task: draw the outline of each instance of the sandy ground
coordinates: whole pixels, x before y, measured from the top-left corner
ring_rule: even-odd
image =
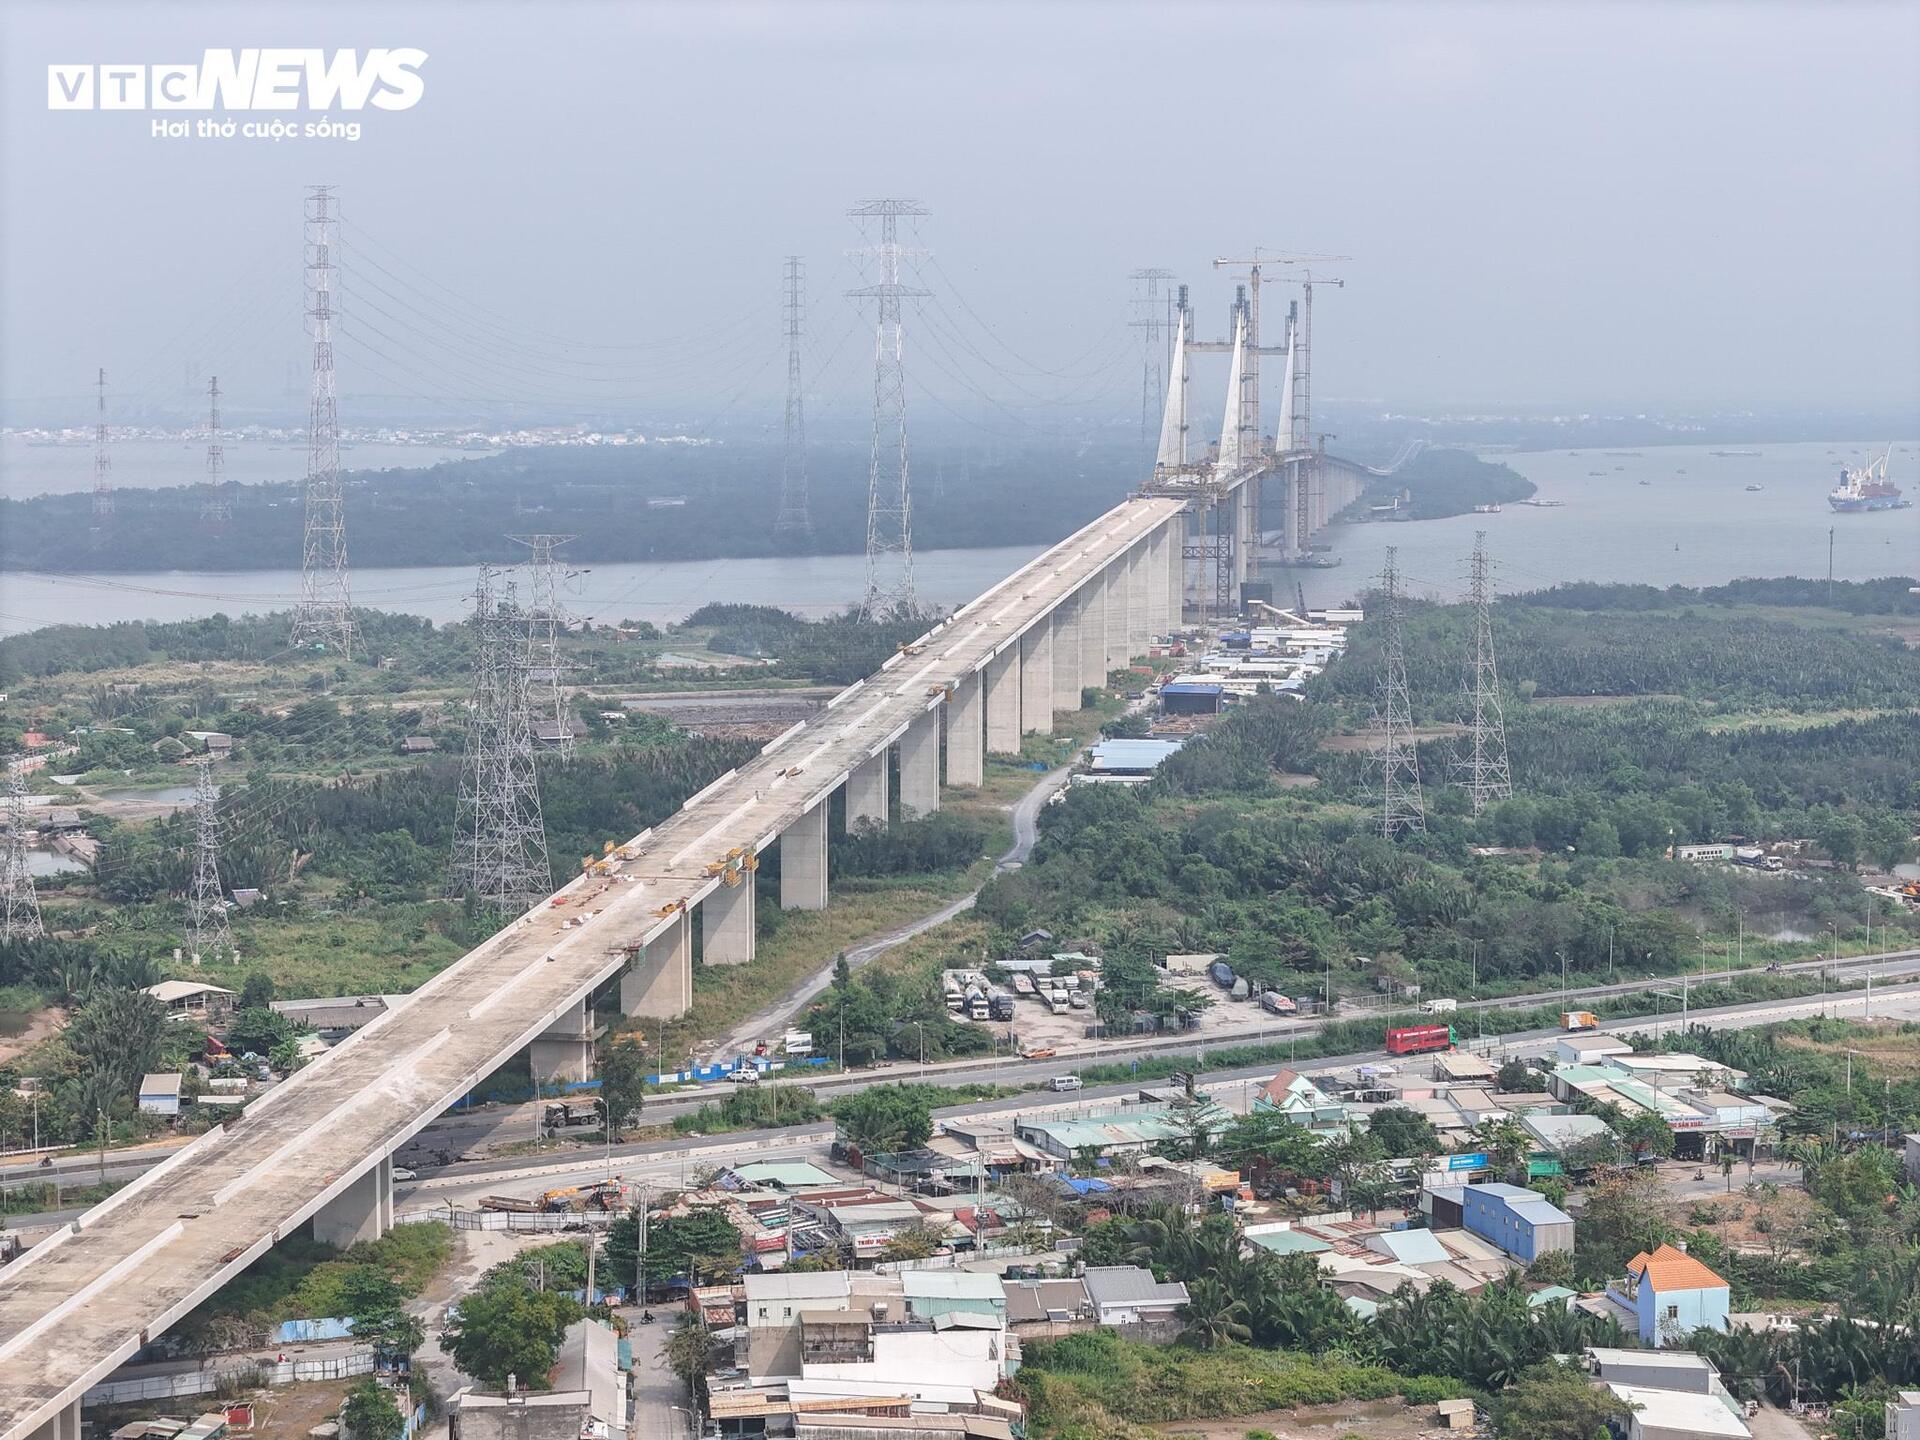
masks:
[[[1172,1422],[1155,1428],[1169,1437],[1194,1437],[1198,1440],[1241,1440],[1250,1430],[1265,1430],[1281,1440],[1339,1440],[1348,1435],[1364,1436],[1366,1440],[1422,1440],[1429,1436],[1472,1437],[1474,1430],[1441,1431],[1435,1413],[1428,1407],[1413,1408],[1397,1401],[1352,1402],[1255,1413],[1221,1420]]]
[[[34,1012],[26,1028],[20,1034],[0,1039],[0,1063],[12,1060],[51,1037],[67,1023],[68,1013],[56,1006]]]

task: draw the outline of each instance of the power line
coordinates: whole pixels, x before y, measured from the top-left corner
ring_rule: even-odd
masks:
[[[301,598],[291,633],[295,643],[336,650],[345,658],[351,658],[353,627],[350,604],[333,351],[333,294],[337,219],[333,211],[331,186],[312,186],[304,207],[304,246],[311,305],[312,357],[308,474],[305,478]]]
[[[786,287],[785,307],[788,371],[780,502],[774,533],[810,536],[812,532],[805,453],[804,392],[802,356],[804,321],[804,262],[800,256],[788,256],[785,269]]]
[[[1469,602],[1474,612],[1475,640],[1467,681],[1472,712],[1468,751],[1455,765],[1465,780],[1473,814],[1479,815],[1492,803],[1512,797],[1513,792],[1491,623],[1490,561],[1485,548],[1485,531],[1477,531],[1469,568]]]
[[[865,251],[878,264],[879,282],[850,292],[853,297],[877,300],[873,420],[870,458],[865,586],[860,614],[866,620],[917,608],[912,562],[910,481],[901,298],[926,294],[901,282],[901,265],[906,252],[898,241],[898,218],[925,216],[928,212],[911,199],[879,199],[852,208],[847,214],[857,219],[873,218],[879,221],[879,242]]]
[[[1404,655],[1403,621],[1397,567],[1397,546],[1385,549],[1382,576],[1383,661],[1378,710],[1375,723],[1381,739],[1376,758],[1382,777],[1381,833],[1390,840],[1407,833],[1425,832],[1424,813],[1416,748],[1411,735],[1412,724]]]

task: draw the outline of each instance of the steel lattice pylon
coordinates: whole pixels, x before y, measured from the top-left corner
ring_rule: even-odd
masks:
[[[218,792],[212,780],[210,760],[202,758],[196,762],[195,811],[196,844],[194,873],[188,899],[188,952],[195,960],[233,955],[234,949],[219,872],[220,826],[217,810]]]
[[[350,657],[353,637],[339,452],[333,342],[338,215],[333,205],[332,186],[311,186],[305,207],[305,262],[312,344],[312,363],[308,468],[305,481],[301,597],[293,625],[293,644],[321,646]]]
[[[879,242],[863,252],[878,264],[879,282],[848,292],[852,297],[877,299],[873,425],[869,482],[865,588],[860,612],[863,619],[883,618],[900,609],[917,609],[912,557],[910,484],[901,299],[929,293],[906,285],[901,281],[901,262],[909,252],[898,243],[898,218],[928,215],[928,211],[909,199],[880,199],[854,207],[847,214],[858,219],[871,218],[879,221]]]
[[[551,745],[564,756],[573,754],[574,726],[561,680],[564,668],[557,641],[571,620],[560,600],[561,568],[557,551],[576,536],[538,534],[512,537],[531,549],[530,570],[531,603],[526,618],[529,636],[528,706],[542,732],[538,738],[545,742],[547,726],[552,728]]]
[[[45,934],[29,862],[28,843],[30,828],[27,812],[24,772],[17,763],[9,763],[7,770],[7,793],[6,810],[7,832],[3,874],[0,879],[0,940],[39,939]]]
[[[102,520],[111,517],[114,511],[114,497],[111,485],[111,461],[105,399],[106,393],[106,375],[103,367],[98,370],[93,489],[91,499],[91,513],[96,529]]]
[[[1467,751],[1454,762],[1469,794],[1472,813],[1479,816],[1489,805],[1511,797],[1513,792],[1491,622],[1491,564],[1485,549],[1485,531],[1476,532],[1469,572],[1469,600],[1475,617],[1475,645],[1466,680],[1471,712]]]
[[[799,255],[786,258],[785,330],[788,366],[780,502],[775,527],[775,534],[809,536],[812,532],[805,454],[804,393],[801,345],[804,325],[804,263]]]
[[[1397,568],[1397,546],[1385,549],[1382,582],[1383,659],[1378,706],[1374,724],[1380,740],[1375,759],[1381,774],[1382,834],[1388,839],[1425,830],[1424,809],[1416,748],[1411,736],[1412,724],[1404,655],[1403,618]]]
[[[214,376],[209,379],[209,423],[206,465],[206,491],[202,507],[202,517],[216,533],[231,519],[231,503],[224,481],[224,449],[221,437],[218,378]]]
[[[519,612],[512,583],[507,581],[496,600],[492,569],[482,566],[476,588],[473,620],[474,664],[467,747],[456,816],[454,885],[481,906],[506,917],[520,914],[544,898],[553,888],[536,774],[531,729],[531,644],[528,618]]]

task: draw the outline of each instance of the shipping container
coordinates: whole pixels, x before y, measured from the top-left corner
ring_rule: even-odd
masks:
[[[1385,1047],[1390,1054],[1399,1055],[1448,1050],[1455,1044],[1452,1027],[1443,1025],[1423,1025],[1387,1029],[1385,1039]]]

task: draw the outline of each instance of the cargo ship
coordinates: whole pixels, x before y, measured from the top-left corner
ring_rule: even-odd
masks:
[[[1881,457],[1865,466],[1857,468],[1843,467],[1838,483],[1828,496],[1830,507],[1838,513],[1857,513],[1907,508],[1913,503],[1903,498],[1903,491],[1889,479],[1889,465],[1892,448],[1890,444]]]

